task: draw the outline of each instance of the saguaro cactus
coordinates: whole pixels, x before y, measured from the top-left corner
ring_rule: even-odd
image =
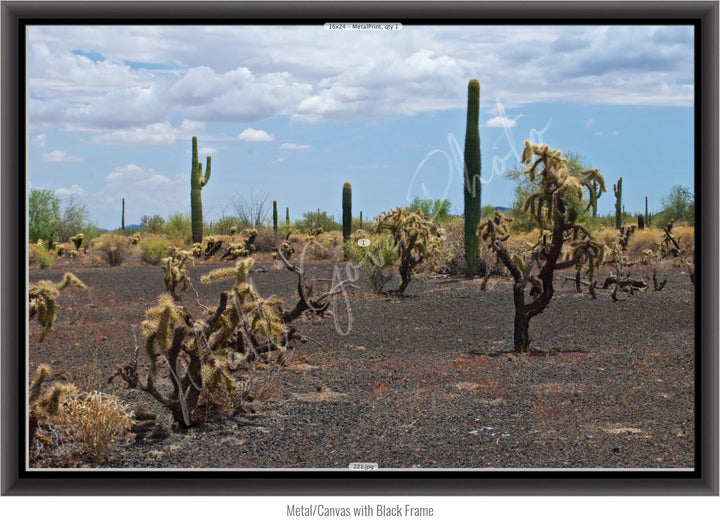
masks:
[[[205,176],[202,175],[202,163],[198,162],[198,154],[197,137],[193,136],[192,141],[192,159],[191,182],[191,211],[192,233],[192,242],[202,242],[203,222],[201,192],[203,187],[207,184],[211,173],[211,157],[207,156],[206,163]]]
[[[126,199],[122,198],[122,209],[121,228],[123,232],[125,229],[125,200]]]
[[[620,229],[622,225],[622,177],[618,180],[617,185],[613,185],[614,194],[616,198],[615,207],[615,217],[616,229]]]
[[[286,216],[285,220],[286,222],[286,226],[289,230],[290,224],[290,219],[289,208],[290,207],[286,208]]]
[[[273,229],[275,234],[277,234],[278,228],[278,219],[277,202],[275,199],[273,202]]]
[[[345,242],[350,238],[352,227],[352,188],[350,182],[346,181],[343,185],[342,194],[342,206],[343,238]]]
[[[639,230],[643,230],[645,226],[645,220],[643,214],[639,214],[638,217],[638,228]]]
[[[464,158],[464,239],[465,257],[469,266],[468,273],[470,277],[479,270],[479,239],[477,231],[481,215],[481,186],[480,182],[481,162],[479,124],[480,85],[478,79],[470,79],[468,86],[468,100]]]

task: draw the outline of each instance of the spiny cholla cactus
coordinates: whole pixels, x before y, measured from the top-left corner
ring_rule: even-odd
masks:
[[[432,256],[442,256],[441,232],[426,215],[420,210],[411,213],[398,207],[393,210],[384,212],[376,218],[375,229],[378,233],[386,231],[391,234],[397,246],[397,252],[400,262],[400,268],[401,284],[395,293],[402,295],[410,282],[415,267]]]
[[[187,272],[186,264],[189,260],[194,266],[193,252],[189,251],[181,250],[176,247],[170,247],[170,256],[161,259],[160,263],[164,270],[164,280],[166,288],[172,295],[175,300],[180,299],[175,290],[178,285],[182,285],[183,292],[187,290],[191,284],[190,278]]]
[[[66,273],[62,281],[58,283],[54,283],[48,280],[42,280],[36,283],[30,283],[28,288],[29,296],[29,316],[32,320],[36,315],[38,321],[43,328],[40,337],[40,342],[44,339],[48,331],[52,330],[57,311],[57,306],[55,299],[62,290],[68,286],[74,286],[85,290],[86,286],[76,277],[70,273]]]
[[[79,233],[74,236],[70,237],[70,241],[75,245],[75,250],[79,250],[84,239],[84,235],[85,234]]]
[[[292,310],[284,311],[280,299],[263,299],[251,283],[249,273],[253,263],[252,259],[241,260],[233,267],[216,270],[201,277],[201,282],[206,283],[228,280],[234,281],[229,291],[221,293],[219,307],[208,310],[204,319],[195,321],[189,312],[176,306],[170,294],[164,294],[158,298],[157,305],[148,310],[142,327],[146,337],[146,349],[151,365],[149,373],[144,381],[140,379],[137,359],[116,372],[129,386],[148,393],[167,408],[181,425],[189,426],[198,422],[201,416],[198,406],[204,394],[210,396],[217,391],[231,392],[238,388],[238,383],[233,374],[235,370],[256,358],[274,354],[281,360],[287,348],[301,338],[290,324],[298,320],[303,313],[309,310],[318,313],[327,309],[332,295],[341,292],[347,281],[335,284],[332,289],[314,300],[310,298],[303,270],[289,263],[280,255],[287,268],[298,275],[299,301]],[[163,393],[154,383],[159,372],[158,361],[164,362],[173,388],[172,393]]]
[[[43,385],[48,377],[52,374],[49,365],[41,365],[37,368],[35,376],[30,385],[29,392],[29,442],[32,447],[39,423],[46,419],[58,414],[63,397],[69,396],[76,392],[76,388],[74,385],[62,383],[54,383],[49,390],[43,390]]]
[[[586,189],[589,194],[589,207],[596,207],[599,195],[605,191],[604,179],[597,169],[584,170],[581,178],[573,177],[568,169],[567,160],[558,149],[551,149],[546,145],[535,145],[526,140],[521,162],[528,166],[524,172],[531,182],[538,180],[538,190],[528,197],[525,203],[525,209],[530,211],[541,227],[539,239],[526,253],[524,257],[510,256],[505,243],[509,237],[506,227],[506,220],[500,212],[496,212],[495,217],[480,225],[478,230],[482,238],[509,271],[514,281],[513,289],[515,310],[514,329],[514,349],[518,352],[525,352],[529,350],[530,341],[528,332],[530,319],[544,310],[553,296],[553,271],[574,267],[578,270],[587,264],[591,281],[595,269],[604,259],[605,246],[595,240],[584,225],[566,220],[566,192],[575,191],[581,199]],[[565,243],[570,243],[571,250],[565,260],[560,260]],[[529,299],[525,291],[529,285]]]
[[[220,259],[236,259],[240,257],[246,257],[256,252],[256,248],[254,242],[258,235],[258,230],[253,228],[247,231],[248,238],[244,241],[236,243],[229,243],[228,248],[225,253]]]
[[[197,242],[198,243],[193,243],[191,251],[192,251],[192,253],[193,257],[197,257],[201,256],[203,252],[201,243]]]

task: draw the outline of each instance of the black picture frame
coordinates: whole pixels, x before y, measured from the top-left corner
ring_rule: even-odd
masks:
[[[13,495],[331,495],[718,495],[718,200],[718,2],[452,2],[7,2],[2,3],[2,368],[2,494]],[[247,23],[290,23],[294,21],[453,21],[495,23],[596,23],[619,24],[631,21],[686,21],[696,26],[696,164],[696,190],[699,243],[696,254],[699,288],[697,386],[697,464],[694,472],[568,472],[546,471],[508,472],[306,472],[110,472],[28,472],[23,463],[24,369],[20,348],[24,348],[26,300],[22,283],[26,267],[24,189],[24,120],[24,27],[34,23],[226,23],[233,21]]]

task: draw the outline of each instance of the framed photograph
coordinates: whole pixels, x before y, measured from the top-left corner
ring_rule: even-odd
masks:
[[[718,2],[302,2],[6,2],[2,3],[2,488],[3,494],[414,495],[636,494],[718,495],[718,443]],[[422,507],[399,515],[422,517]]]

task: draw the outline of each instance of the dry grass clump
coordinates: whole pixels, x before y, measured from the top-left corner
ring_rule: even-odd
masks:
[[[304,255],[305,260],[342,260],[343,255],[342,246],[343,245],[342,232],[334,231],[329,232],[323,232],[316,236],[308,235],[302,238],[304,246],[296,251],[299,254]],[[291,242],[293,237],[291,234],[290,238]]]
[[[618,240],[619,236],[618,230],[611,228],[604,228],[594,234],[595,239],[599,242],[603,243],[607,246],[610,246]],[[642,231],[648,231],[647,229]]]
[[[114,395],[95,391],[77,397],[65,402],[57,419],[92,457],[93,461],[98,462],[103,458],[108,448],[117,436],[129,429],[133,424],[133,415],[128,406]]]
[[[645,229],[635,231],[629,239],[626,251],[631,255],[640,255],[649,250],[654,252],[662,241],[663,237],[662,231],[655,228],[645,228]]]
[[[274,249],[281,245],[284,239],[284,237],[279,234],[275,234],[272,228],[261,226],[257,227],[258,234],[254,242],[257,252],[262,253],[270,253]]]
[[[105,233],[93,241],[91,249],[91,253],[99,257],[112,266],[117,266],[123,263],[127,258],[131,251],[131,239],[123,235],[115,233]]]
[[[686,225],[678,225],[673,229],[673,233],[677,239],[680,246],[682,250],[683,248],[687,254],[695,247],[695,242],[694,227]]]

